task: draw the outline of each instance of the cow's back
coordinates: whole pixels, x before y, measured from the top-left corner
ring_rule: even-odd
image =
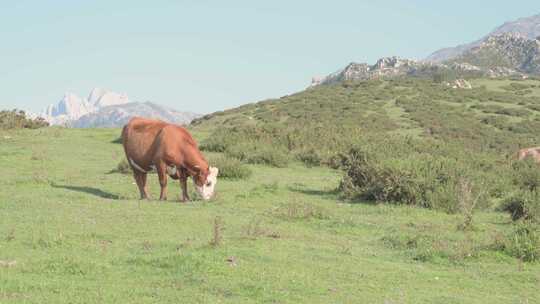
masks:
[[[145,167],[150,166],[153,156],[153,151],[152,151],[155,139],[161,130],[169,124],[162,121],[135,117],[130,120],[124,127],[122,133],[122,140],[126,156],[134,161],[138,164]]]

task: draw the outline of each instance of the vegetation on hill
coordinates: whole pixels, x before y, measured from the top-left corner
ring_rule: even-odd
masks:
[[[205,116],[193,122],[193,128],[210,134],[200,147],[208,151],[222,152],[229,156],[252,163],[264,163],[277,166],[286,166],[284,159],[297,159],[311,166],[326,165],[347,170],[341,188],[344,196],[353,199],[359,198],[424,206],[455,212],[459,209],[459,184],[465,180],[471,183],[474,195],[480,197],[477,208],[493,207],[510,196],[528,196],[514,181],[516,175],[526,175],[524,169],[514,165],[514,153],[521,147],[537,146],[540,140],[540,81],[472,79],[473,89],[454,89],[444,84],[427,79],[404,78],[381,81],[346,82],[333,85],[321,86],[275,100],[268,100]],[[360,168],[362,172],[351,172],[351,165]],[[363,160],[354,159],[356,154],[364,156]],[[353,177],[360,173],[362,178]],[[539,204],[533,200],[530,204]]]
[[[34,119],[28,118],[23,110],[14,110],[8,111],[3,109],[0,113],[0,129],[23,129],[21,128],[36,129],[50,125],[46,121],[39,117]]]

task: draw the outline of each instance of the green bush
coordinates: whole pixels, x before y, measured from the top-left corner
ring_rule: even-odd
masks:
[[[25,112],[21,110],[16,110],[8,111],[4,110],[0,112],[0,129],[23,129],[21,128],[34,129],[49,126],[49,123],[44,120],[44,119],[40,117],[33,119],[27,117]]]
[[[308,167],[312,167],[321,165],[322,159],[315,149],[310,149],[308,150],[299,152],[296,156],[296,158],[302,162]]]
[[[509,212],[511,216],[514,221],[521,219],[536,220],[540,220],[540,194],[536,191],[518,190],[510,194],[503,199],[499,207],[499,210]]]
[[[264,146],[256,144],[241,144],[235,146],[229,147],[225,152],[226,155],[233,158],[236,158],[247,163],[254,164],[260,164],[272,166],[282,168],[287,166],[289,162],[289,157],[286,151],[283,150],[278,147]]]
[[[531,262],[540,260],[540,231],[539,226],[529,223],[519,223],[515,228],[513,232],[508,236],[504,245],[504,251],[508,254],[527,262]]]
[[[520,189],[529,191],[533,191],[540,190],[540,172],[539,167],[532,158],[529,157],[521,161],[516,161],[512,163],[513,175],[513,181],[516,186]]]
[[[239,142],[242,138],[242,134],[233,130],[223,129],[218,129],[213,135],[202,141],[200,145],[200,149],[204,151],[215,152],[224,152],[228,148]]]
[[[132,173],[132,170],[128,162],[124,157],[118,164],[116,168],[111,171],[113,173],[129,174]]]
[[[413,155],[403,159],[386,160],[382,161],[360,149],[354,148],[349,153],[344,162],[345,175],[340,184],[339,189],[344,196],[349,199],[360,199],[383,202],[414,205],[442,210],[449,212],[456,212],[459,207],[460,192],[459,183],[467,171],[463,165],[454,160],[441,157],[434,157],[430,155]],[[474,196],[479,195],[479,191],[475,190]]]
[[[210,158],[210,163],[219,169],[219,177],[229,179],[245,179],[249,178],[252,174],[252,170],[235,158],[232,158],[222,155]]]

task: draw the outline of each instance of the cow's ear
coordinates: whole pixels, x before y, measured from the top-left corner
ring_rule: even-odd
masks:
[[[193,175],[200,175],[202,170],[200,166],[196,165],[193,168],[195,174]]]

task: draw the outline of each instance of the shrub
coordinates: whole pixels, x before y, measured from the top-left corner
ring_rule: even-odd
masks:
[[[321,165],[322,160],[321,158],[315,149],[308,149],[310,150],[303,151],[297,154],[296,158],[302,162],[308,167],[312,167]]]
[[[328,211],[316,205],[309,203],[297,201],[293,201],[284,204],[280,206],[273,210],[273,215],[288,220],[298,220],[302,219],[306,220],[313,219],[317,219],[321,220],[330,218]]]
[[[473,212],[480,196],[478,194],[475,198],[473,195],[473,187],[471,183],[466,179],[462,179],[459,183],[459,205],[460,211],[464,217],[463,221],[458,227],[458,229],[463,230],[469,230],[473,228]]]
[[[124,157],[118,164],[116,168],[112,170],[111,169],[111,173],[115,173],[128,174],[132,173],[132,170],[128,162]]]
[[[344,163],[345,175],[340,184],[339,189],[346,198],[353,199],[357,198],[374,201],[414,205],[454,212],[458,210],[460,198],[459,185],[462,176],[466,170],[463,165],[454,160],[441,157],[437,158],[430,155],[416,155],[403,159],[393,159],[382,161],[359,149],[354,148],[350,151]],[[472,194],[473,198],[477,195],[476,191]]]
[[[203,141],[202,141],[200,145],[200,149],[204,151],[217,152],[223,152],[229,147],[237,143],[240,139],[240,134],[237,134],[233,131],[229,130],[219,129],[219,130]]]
[[[110,142],[113,143],[118,144],[122,144],[122,140],[123,141],[121,136],[117,138]]]
[[[268,165],[281,168],[283,167],[287,167],[289,161],[289,157],[287,153],[283,150],[277,147],[273,147],[264,145],[250,144],[242,144],[240,145],[232,146],[225,151],[225,154],[230,157],[239,159],[240,160],[252,164],[259,164]]]
[[[246,179],[248,178],[253,174],[250,168],[243,164],[238,160],[234,158],[228,157],[223,155],[219,155],[221,156],[211,158],[210,161],[211,164],[219,169],[219,177],[229,179]]]
[[[213,247],[218,247],[222,245],[223,241],[224,222],[222,218],[218,216],[217,215],[214,219],[212,229],[212,238],[210,241],[210,245]]]
[[[524,261],[529,262],[540,260],[540,230],[538,226],[530,223],[522,223],[517,225],[512,233],[508,235],[504,247],[505,252],[510,255],[520,259]]]
[[[540,190],[540,171],[538,166],[530,156],[524,160],[514,162],[512,163],[513,175],[513,181],[515,185],[519,188],[523,190],[532,191]]]
[[[532,219],[536,220],[540,219],[540,197],[536,191],[519,190],[504,198],[499,207],[500,211],[505,211],[510,213],[513,221],[515,221],[523,218],[526,219]]]
[[[49,126],[49,123],[44,120],[43,118],[39,117],[34,119],[28,118],[25,112],[21,110],[16,110],[8,111],[4,110],[0,112],[0,129],[19,129],[23,128],[34,129]]]

